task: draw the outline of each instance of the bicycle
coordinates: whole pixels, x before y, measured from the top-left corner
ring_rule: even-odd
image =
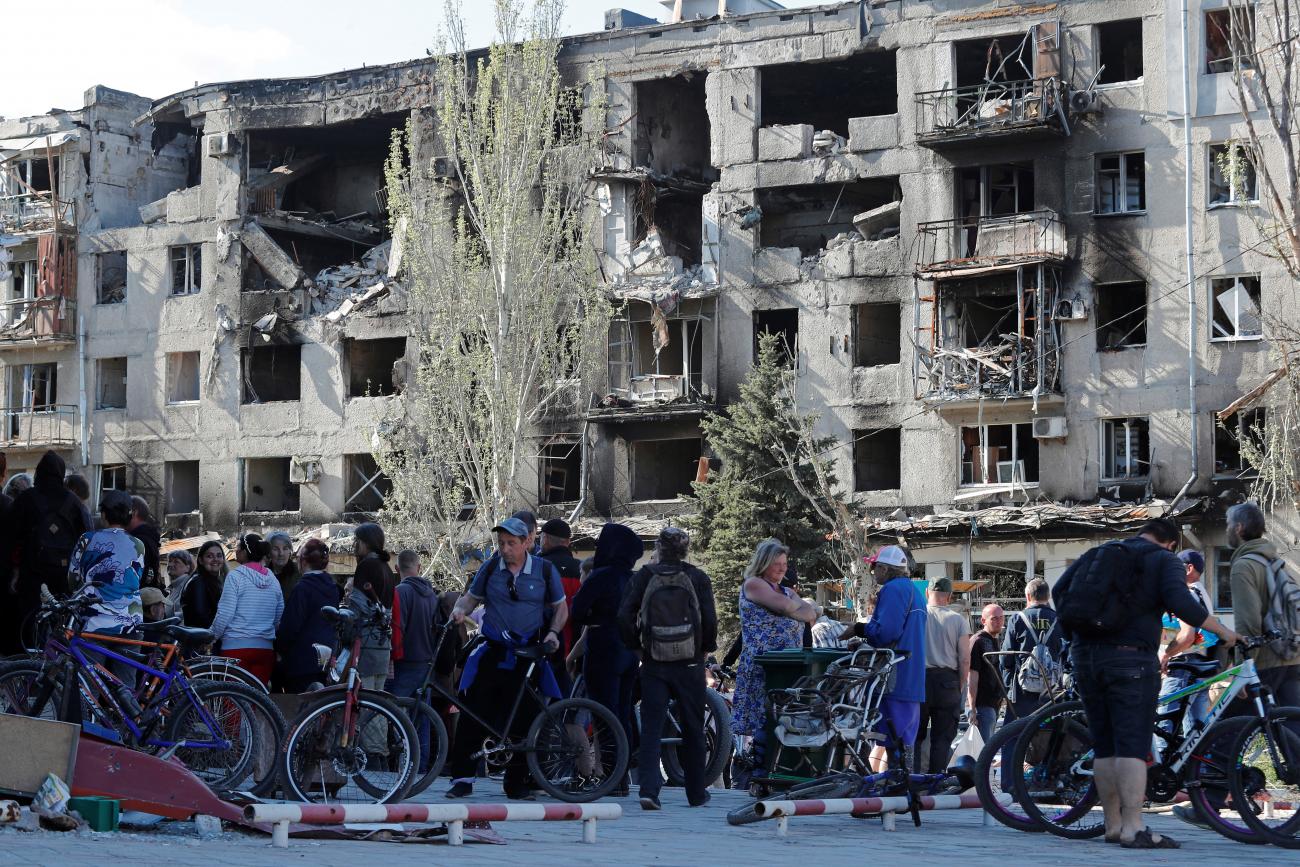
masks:
[[[1239,805],[1253,803],[1260,781],[1252,776],[1243,781],[1240,793],[1232,794],[1232,772],[1242,758],[1235,750],[1242,731],[1255,720],[1271,718],[1271,702],[1261,685],[1252,660],[1246,660],[1217,675],[1214,661],[1175,660],[1169,666],[1204,679],[1164,698],[1175,710],[1158,715],[1151,733],[1165,742],[1161,760],[1149,764],[1146,797],[1150,803],[1169,803],[1185,790],[1198,817],[1221,835],[1240,842],[1262,843],[1268,840],[1249,825],[1236,820]],[[1047,832],[1073,840],[1101,836],[1106,830],[1100,812],[1094,810],[1099,800],[1092,774],[1092,746],[1082,702],[1075,701],[1046,706],[1030,717],[1013,751],[1012,768],[1029,768],[1025,773],[1011,775],[1017,800],[1028,816]],[[1184,737],[1180,728],[1187,705],[1184,699],[1226,680],[1228,686],[1205,720]],[[1249,688],[1254,698],[1256,716],[1222,718],[1230,702]],[[1271,637],[1244,637],[1237,645],[1243,652],[1271,641]],[[1159,725],[1163,722],[1172,723],[1168,732]]]
[[[51,630],[46,640],[44,662],[20,661],[7,665],[0,676],[0,697],[5,711],[81,724],[84,733],[124,746],[178,758],[215,791],[236,791],[251,780],[254,795],[270,794],[276,784],[273,758],[285,730],[284,718],[266,695],[236,682],[192,681],[182,668],[183,651],[213,643],[214,637],[209,630],[189,629],[172,623],[144,625],[142,633],[167,636],[171,642],[82,633],[86,618],[93,612],[93,600],[77,598],[63,602],[47,601],[43,607],[48,619],[67,617],[60,631]],[[132,689],[106,666],[111,665],[132,668],[138,682]],[[144,659],[131,654],[131,647],[151,651]]]
[[[615,715],[599,703],[583,698],[546,699],[533,683],[540,662],[547,657],[541,644],[514,648],[514,656],[527,664],[508,717],[501,726],[494,725],[470,705],[436,681],[430,680],[428,686],[432,694],[447,700],[485,729],[489,735],[471,758],[485,760],[489,769],[504,769],[516,754],[523,754],[534,783],[550,796],[571,803],[589,802],[608,795],[621,782],[628,767],[630,751],[626,734]],[[517,716],[526,697],[540,709],[522,739],[512,734]],[[433,655],[437,660],[444,640],[456,624],[450,621],[441,631]]]
[[[1269,842],[1288,849],[1300,848],[1300,810],[1296,810],[1300,802],[1300,707],[1276,707],[1262,684],[1247,686],[1247,696],[1255,705],[1257,715],[1248,718],[1229,747],[1229,755],[1236,757],[1229,774],[1229,787],[1233,803],[1247,807],[1238,811],[1249,829]]]
[[[324,606],[321,614],[333,623],[345,648],[335,657],[330,647],[316,646],[337,685],[314,692],[289,726],[280,757],[281,778],[288,792],[300,801],[316,803],[389,803],[398,801],[407,794],[420,759],[418,731],[395,699],[385,693],[363,689],[356,667],[365,627],[390,628],[390,615],[379,606],[369,618],[362,619],[352,609]]]

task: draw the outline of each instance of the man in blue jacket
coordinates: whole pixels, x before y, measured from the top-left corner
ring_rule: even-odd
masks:
[[[887,648],[908,654],[907,659],[898,664],[894,687],[882,700],[881,711],[904,747],[910,751],[914,744],[919,725],[920,707],[925,698],[925,643],[926,603],[910,580],[910,567],[907,553],[898,546],[891,545],[883,548],[866,561],[871,565],[873,578],[880,587],[876,608],[869,623],[855,623],[850,632],[864,638],[869,645],[878,648]]]

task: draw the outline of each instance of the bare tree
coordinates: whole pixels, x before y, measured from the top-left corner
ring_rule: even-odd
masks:
[[[395,241],[402,245],[402,271],[410,296],[409,376],[400,413],[384,423],[376,458],[394,484],[383,514],[396,538],[429,547],[438,566],[454,575],[463,546],[483,538],[485,529],[537,494],[517,488],[540,454],[539,425],[567,406],[581,408],[603,351],[610,305],[601,290],[589,244],[588,178],[599,161],[600,132],[604,119],[599,86],[565,86],[559,65],[561,0],[495,0],[496,39],[486,51],[469,52],[459,2],[446,0],[447,38],[435,61],[436,98],[431,125],[412,124],[394,148],[388,164],[388,186]]]

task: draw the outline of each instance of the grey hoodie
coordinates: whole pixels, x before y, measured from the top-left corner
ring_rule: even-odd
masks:
[[[1270,602],[1268,575],[1268,569],[1264,564],[1252,559],[1244,559],[1249,554],[1257,554],[1269,560],[1277,559],[1277,548],[1272,542],[1262,538],[1246,541],[1234,550],[1231,565],[1231,584],[1235,632],[1247,636],[1258,636],[1264,631],[1263,618]],[[1300,665],[1300,655],[1290,658],[1281,658],[1265,646],[1255,652],[1254,660],[1258,669],[1263,670],[1285,666]]]
[[[357,673],[364,677],[368,676],[387,675],[391,653],[391,639],[389,634],[373,626],[363,628],[361,635],[361,649],[357,664]],[[371,617],[377,608],[383,608],[381,604],[373,600],[364,592],[354,588],[347,600],[347,606],[358,614],[359,619],[365,620]]]

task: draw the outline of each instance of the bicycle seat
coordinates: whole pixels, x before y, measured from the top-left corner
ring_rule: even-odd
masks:
[[[520,658],[533,660],[540,659],[545,655],[544,650],[541,646],[529,646],[514,648],[515,655]]]
[[[217,639],[212,631],[208,629],[171,625],[166,630],[166,634],[182,645],[188,647],[197,647],[213,643]]]
[[[182,618],[178,617],[171,617],[162,620],[144,623],[139,627],[140,631],[146,634],[166,634],[170,626],[182,625]]]
[[[1168,671],[1182,671],[1197,677],[1207,677],[1217,673],[1219,668],[1218,662],[1214,660],[1208,660],[1193,658],[1176,658],[1168,664]]]
[[[321,610],[322,616],[327,620],[336,623],[349,623],[356,619],[356,612],[346,608],[342,609],[332,606],[324,606]]]

